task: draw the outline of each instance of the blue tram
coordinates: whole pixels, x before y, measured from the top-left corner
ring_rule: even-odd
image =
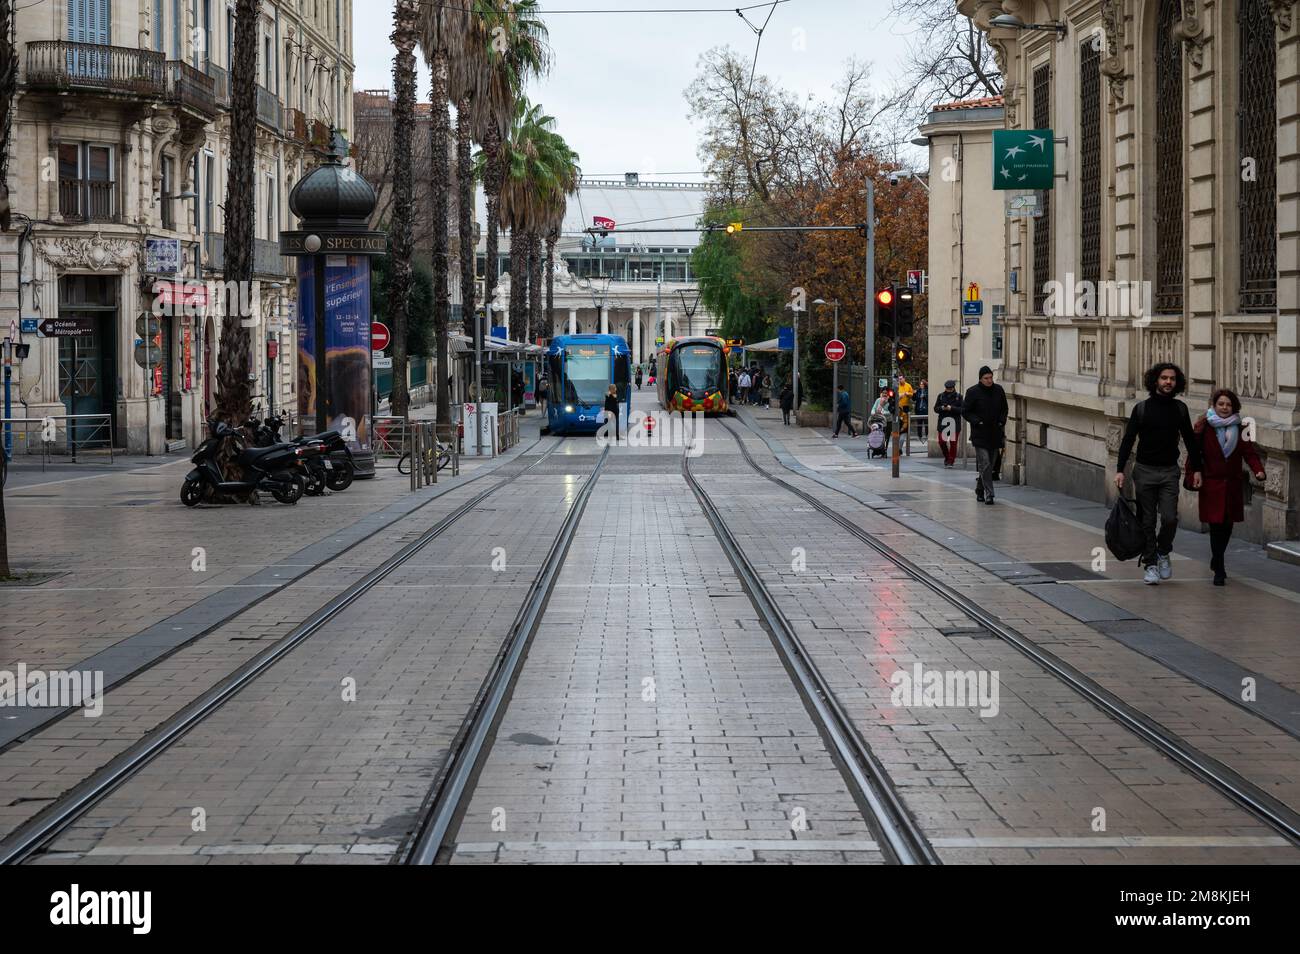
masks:
[[[612,384],[616,386],[624,428],[630,411],[630,349],[623,337],[609,334],[559,335],[551,339],[547,352],[547,375],[549,380],[548,425],[550,433],[561,435],[595,433],[599,428],[608,387]]]

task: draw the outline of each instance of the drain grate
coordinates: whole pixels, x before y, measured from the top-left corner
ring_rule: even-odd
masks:
[[[1047,576],[1051,577],[1059,581],[1080,581],[1105,580],[1104,576],[1076,563],[1066,562],[1027,563],[1027,565]]]
[[[996,639],[996,635],[984,627],[976,626],[959,626],[947,628],[939,628],[939,633],[947,638]]]

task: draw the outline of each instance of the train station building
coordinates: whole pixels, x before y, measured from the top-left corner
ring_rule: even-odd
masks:
[[[701,183],[642,180],[637,173],[627,173],[622,180],[583,178],[576,195],[570,198],[556,251],[553,322],[545,334],[608,333],[623,336],[631,348],[634,362],[646,361],[667,337],[704,334],[718,323],[698,302],[698,286],[691,272],[690,257],[701,236],[694,231],[658,232],[655,228],[688,228],[695,226],[704,214],[708,185]],[[509,233],[500,234],[498,285],[490,297],[498,314],[504,316],[509,299],[510,277]],[[586,234],[599,220],[612,220],[614,229],[634,228],[600,237]],[[484,194],[479,189],[476,213],[479,221],[486,221]],[[484,274],[486,240],[480,236],[478,274]],[[505,324],[495,317],[492,324]]]

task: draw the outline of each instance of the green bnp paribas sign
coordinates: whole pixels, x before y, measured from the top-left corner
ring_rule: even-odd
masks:
[[[998,190],[1051,190],[1054,186],[1054,158],[1053,131],[1049,129],[1034,130],[993,130],[993,189]]]

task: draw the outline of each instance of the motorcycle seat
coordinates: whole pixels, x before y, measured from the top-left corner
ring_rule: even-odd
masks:
[[[268,456],[283,453],[289,449],[287,445],[281,444],[277,444],[267,447],[254,447],[246,449],[242,455],[246,461],[255,461]]]

